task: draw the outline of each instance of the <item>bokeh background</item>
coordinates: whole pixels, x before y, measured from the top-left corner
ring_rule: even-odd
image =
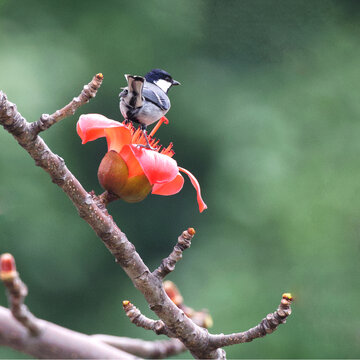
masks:
[[[52,113],[77,95],[95,73],[102,72],[105,78],[97,97],[69,118],[42,134],[51,149],[65,159],[67,165],[89,191],[102,192],[95,173],[106,150],[105,139],[82,146],[74,126],[81,113],[97,112],[119,121],[118,95],[126,73],[143,74],[155,67],[164,68],[184,85],[170,91],[172,108],[168,115],[171,123],[157,134],[164,145],[174,141],[177,162],[194,173],[201,184],[208,210],[199,215],[194,191],[188,179],[180,194],[170,197],[150,196],[139,204],[129,204],[118,201],[110,205],[110,212],[152,270],[171,251],[179,234],[190,225],[198,231],[192,246],[169,278],[179,286],[187,304],[197,309],[208,308],[214,319],[213,333],[242,331],[257,324],[266,314],[275,310],[283,292],[290,291],[297,297],[288,323],[270,336],[226,349],[229,358],[356,358],[360,356],[359,298],[360,204],[360,3],[356,1],[257,0],[105,1],[0,0],[0,87],[29,121],[37,120],[42,113]],[[121,301],[128,298],[147,315],[151,315],[144,300],[90,228],[78,215],[71,203],[6,131],[0,129],[0,251],[14,254],[23,279],[31,290],[26,302],[35,315],[78,331],[155,339],[155,335],[132,325],[123,313]],[[23,354],[0,347],[0,358],[22,358]],[[7,306],[4,291],[0,289],[0,305]]]

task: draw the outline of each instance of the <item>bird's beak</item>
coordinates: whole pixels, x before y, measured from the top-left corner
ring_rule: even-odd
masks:
[[[175,80],[172,80],[172,84],[173,86],[177,85],[181,85],[181,83]]]

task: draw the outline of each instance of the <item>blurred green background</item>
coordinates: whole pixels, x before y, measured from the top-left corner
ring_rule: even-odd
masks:
[[[360,1],[243,0],[171,1],[36,1],[0,0],[0,87],[29,121],[37,120],[42,113],[51,113],[66,104],[98,72],[104,73],[104,82],[96,98],[77,112],[42,135],[52,150],[64,158],[69,168],[88,190],[102,191],[97,180],[97,168],[106,150],[104,139],[82,146],[74,129],[80,113],[98,112],[119,121],[118,95],[126,73],[143,74],[155,67],[164,68],[184,85],[170,91],[172,110],[167,114],[171,124],[157,132],[163,144],[174,141],[177,163],[193,172],[200,182],[208,210],[199,215],[194,191],[188,179],[180,194],[170,197],[150,196],[139,204],[129,204],[118,201],[110,205],[110,212],[152,270],[171,250],[181,232],[191,225],[198,231],[192,246],[169,278],[179,286],[187,304],[197,309],[208,308],[214,319],[213,333],[242,331],[257,324],[266,314],[275,310],[284,291],[291,291],[296,298],[291,318],[273,334],[248,344],[226,348],[228,358],[360,358],[359,296],[360,210]],[[30,291],[26,302],[35,315],[69,328],[90,334],[99,333],[155,339],[156,335],[133,326],[123,313],[121,301],[128,298],[147,315],[152,316],[144,300],[91,229],[78,215],[72,204],[6,131],[0,128],[0,252],[11,252],[16,257],[18,268]],[[7,348],[0,348],[0,358],[19,358],[23,355]],[[3,288],[0,292],[0,305],[7,306]]]

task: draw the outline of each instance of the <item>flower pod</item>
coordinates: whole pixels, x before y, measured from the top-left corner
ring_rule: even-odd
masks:
[[[116,151],[108,151],[105,155],[100,164],[98,171],[98,178],[99,182],[104,189],[108,191],[113,193],[121,198],[121,190],[125,185],[128,179],[128,168],[125,161],[122,158]]]

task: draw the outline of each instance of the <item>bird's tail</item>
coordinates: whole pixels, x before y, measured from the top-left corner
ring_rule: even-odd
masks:
[[[125,75],[126,78],[128,83],[128,89],[130,97],[129,100],[129,105],[136,108],[142,106],[143,104],[142,92],[145,79],[144,77],[138,76],[129,75]]]

